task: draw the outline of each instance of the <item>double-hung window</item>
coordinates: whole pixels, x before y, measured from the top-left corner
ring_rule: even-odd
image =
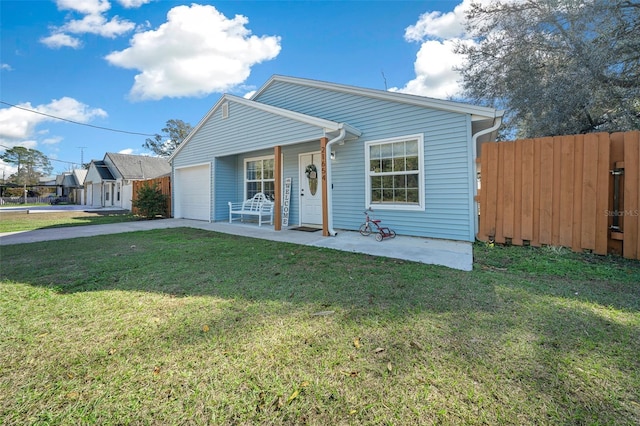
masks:
[[[424,209],[423,156],[423,135],[415,135],[369,142],[365,143],[365,158],[367,171],[366,182],[366,198],[367,206],[374,208],[412,210]]]
[[[263,192],[267,198],[274,200],[274,176],[275,178],[274,169],[275,164],[273,155],[268,157],[245,159],[245,199],[252,198],[256,193]]]

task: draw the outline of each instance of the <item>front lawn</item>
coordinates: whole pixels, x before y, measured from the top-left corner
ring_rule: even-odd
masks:
[[[0,424],[323,424],[639,424],[640,418],[640,262],[572,253],[559,249],[475,246],[475,270],[470,272],[370,256],[180,228],[2,247],[0,278]]]
[[[78,211],[33,212],[4,210],[0,209],[0,233],[9,232],[26,231],[44,228],[77,226],[88,225],[95,225],[140,220],[140,217],[134,216],[130,212],[118,211],[90,212]]]

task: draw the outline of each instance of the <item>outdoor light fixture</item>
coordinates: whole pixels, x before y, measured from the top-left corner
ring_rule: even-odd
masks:
[[[331,151],[330,158],[331,160],[335,160],[336,156],[335,151]]]

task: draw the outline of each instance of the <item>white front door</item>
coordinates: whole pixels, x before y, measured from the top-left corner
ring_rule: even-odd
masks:
[[[299,155],[300,185],[300,191],[299,195],[300,203],[300,223],[311,225],[322,225],[321,161],[321,155],[319,151],[314,153],[302,154]]]

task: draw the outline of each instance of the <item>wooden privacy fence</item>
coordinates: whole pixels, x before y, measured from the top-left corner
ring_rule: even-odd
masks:
[[[138,181],[133,181],[132,190],[132,200],[136,200],[138,192],[140,188],[146,185],[152,185],[156,184],[158,188],[162,194],[167,196],[167,205],[166,209],[167,213],[167,217],[172,217],[171,206],[171,181],[170,176],[163,176],[163,177]],[[132,212],[135,214],[139,214],[136,208],[132,208]]]
[[[591,251],[598,254],[617,253],[631,259],[640,259],[640,131],[621,133],[601,133],[552,137],[504,142],[483,143],[479,160],[480,186],[477,199],[480,211],[478,240],[537,246],[545,245],[569,247],[575,251]]]

